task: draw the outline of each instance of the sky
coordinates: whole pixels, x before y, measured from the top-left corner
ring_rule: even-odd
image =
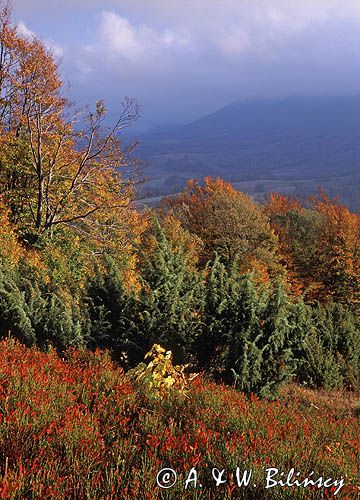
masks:
[[[279,98],[295,95],[339,95],[360,94],[360,0],[72,0],[12,0],[14,19],[24,36],[38,35],[62,61],[61,68],[63,78],[71,84],[69,91],[71,97],[78,105],[93,104],[99,99],[104,99],[110,115],[115,117],[124,96],[136,97],[141,107],[142,115],[135,128],[143,129],[189,122],[214,111],[231,102],[244,99]]]

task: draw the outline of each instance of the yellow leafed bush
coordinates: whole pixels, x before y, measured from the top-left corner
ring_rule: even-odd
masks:
[[[154,344],[150,351],[145,356],[145,360],[150,360],[150,363],[143,362],[126,374],[129,379],[137,384],[143,385],[146,391],[156,398],[164,395],[172,389],[185,397],[187,393],[187,380],[184,373],[187,365],[174,366],[172,363],[172,355],[171,351],[167,351],[158,344]]]

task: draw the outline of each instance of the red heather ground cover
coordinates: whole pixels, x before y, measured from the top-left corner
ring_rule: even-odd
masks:
[[[0,342],[0,497],[12,499],[54,498],[59,499],[168,499],[283,498],[333,498],[333,491],[322,489],[279,488],[264,490],[264,467],[273,466],[287,472],[293,466],[305,477],[314,469],[315,475],[346,479],[346,485],[336,498],[358,498],[360,482],[360,462],[359,417],[355,410],[334,400],[333,408],[329,403],[329,396],[317,399],[314,406],[308,392],[295,388],[285,391],[279,401],[267,402],[206,381],[199,377],[192,382],[188,399],[175,394],[158,400],[129,384],[123,372],[114,366],[106,354],[70,350],[62,360],[54,352],[46,353],[26,348],[10,339]],[[165,466],[177,469],[179,481],[173,489],[161,490],[156,484],[156,473]],[[253,486],[238,488],[231,474],[237,467],[253,469]],[[195,466],[204,487],[183,489],[188,471]],[[211,467],[227,469],[227,483],[216,488],[211,476]]]

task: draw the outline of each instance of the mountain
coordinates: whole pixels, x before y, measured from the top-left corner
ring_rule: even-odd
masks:
[[[187,125],[146,133],[140,139],[139,154],[147,163],[144,173],[148,180],[142,188],[142,196],[148,198],[179,191],[189,177],[200,178],[206,175],[223,177],[241,189],[259,197],[264,193],[273,190],[294,194],[303,197],[315,191],[321,186],[332,195],[337,195],[353,209],[360,209],[360,96],[334,97],[293,97],[280,100],[257,100],[236,102]]]

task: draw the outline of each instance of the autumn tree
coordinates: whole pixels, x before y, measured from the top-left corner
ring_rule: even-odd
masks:
[[[296,295],[305,294],[308,298],[316,297],[321,283],[317,282],[315,278],[314,271],[317,266],[318,252],[318,238],[322,220],[321,215],[309,208],[305,208],[297,199],[278,193],[272,193],[266,197],[262,206],[262,210],[269,219],[271,226],[278,238],[281,261],[287,270],[287,279],[292,293]]]
[[[171,212],[159,213],[159,222],[170,247],[174,253],[181,251],[183,257],[184,265],[190,270],[196,270],[198,266],[200,257],[203,250],[203,242],[198,236],[185,229],[180,220]],[[148,258],[158,250],[159,244],[159,240],[156,227],[152,224],[148,224],[146,230],[142,233],[141,246],[141,253],[143,257]],[[148,212],[148,221],[151,216],[151,212]]]
[[[162,203],[162,210],[171,210],[189,232],[198,236],[203,242],[202,262],[213,259],[215,252],[220,256],[225,264],[230,265],[236,257],[243,272],[257,267],[258,263],[264,264],[265,280],[269,279],[266,270],[276,271],[277,265],[277,259],[276,255],[277,241],[266,218],[260,208],[250,196],[234,189],[232,185],[218,178],[214,179],[206,176],[203,184],[193,180],[189,181],[184,191],[177,196],[165,198]]]
[[[325,302],[330,300],[351,305],[354,310],[359,310],[360,276],[360,217],[341,204],[336,200],[332,200],[320,191],[319,195],[310,197],[310,204],[303,206],[297,200],[278,194],[270,195],[263,207],[265,214],[269,216],[271,225],[278,237],[282,258],[294,287],[298,287],[309,302],[318,300]]]
[[[0,198],[0,262],[5,264],[9,267],[16,265],[19,259],[22,254],[22,248],[18,241],[14,225],[10,222],[9,217],[9,210]]]
[[[119,225],[117,219],[118,213],[130,204],[133,184],[129,172],[135,173],[136,163],[132,156],[135,145],[124,148],[118,134],[125,127],[129,126],[139,115],[139,107],[134,99],[126,98],[122,105],[122,111],[113,127],[105,128],[106,109],[102,101],[98,102],[94,111],[87,109],[80,113],[73,113],[69,103],[63,94],[63,84],[60,77],[58,64],[52,52],[37,38],[26,39],[22,36],[11,22],[9,7],[4,7],[0,15],[0,126],[2,131],[0,160],[1,170],[0,188],[16,218],[26,230],[41,233],[52,231],[60,225],[72,226],[83,232],[106,225],[116,231]],[[125,169],[127,173],[126,179],[123,173]],[[16,199],[16,209],[12,207]]]
[[[336,200],[331,200],[324,193],[312,198],[314,210],[323,218],[319,237],[318,262],[316,275],[322,280],[323,287],[319,298],[331,298],[337,302],[350,305],[359,315],[360,305],[360,218],[357,214],[350,212],[348,208],[342,205]]]

